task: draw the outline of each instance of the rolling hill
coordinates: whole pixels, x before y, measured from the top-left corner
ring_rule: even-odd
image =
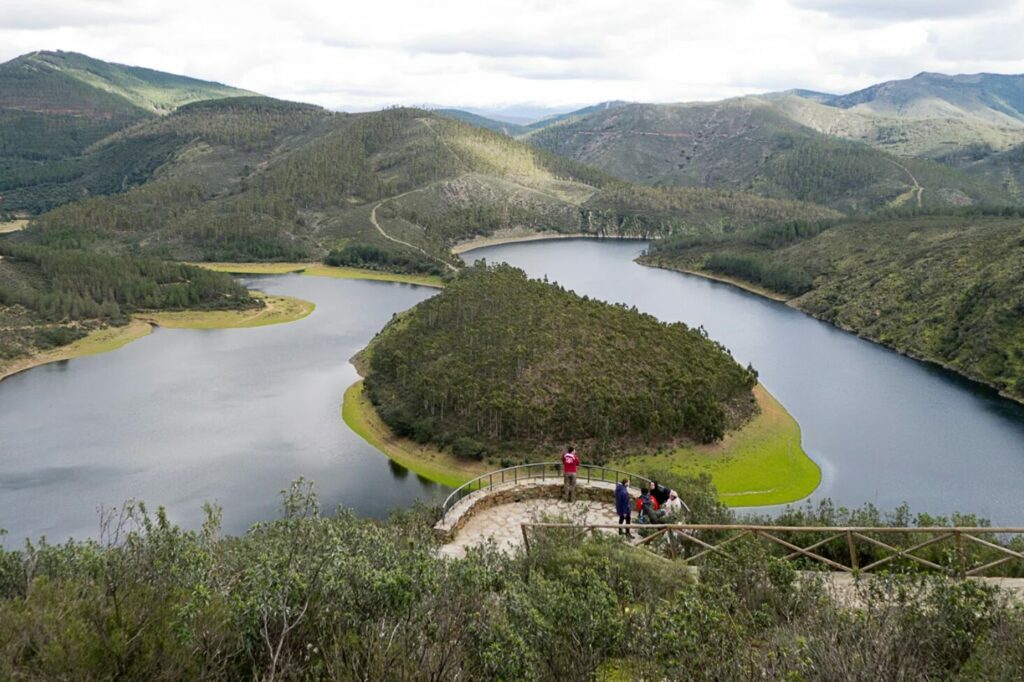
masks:
[[[109,135],[145,121],[150,121],[191,102],[253,94],[220,84],[141,68],[109,63],[71,52],[33,52],[0,65],[0,211],[36,212],[87,194],[111,191],[111,181],[94,181],[88,178],[90,162],[79,159],[92,146]],[[108,174],[130,184],[147,171],[144,164],[115,162]],[[112,162],[104,158],[93,165],[106,166]],[[44,187],[49,185],[61,186],[50,191]]]
[[[92,153],[127,157],[152,169],[146,182],[128,191],[67,204],[35,219],[26,236],[40,241],[188,259],[234,260],[318,258],[349,244],[375,245],[393,253],[418,254],[443,265],[458,262],[448,251],[455,242],[507,228],[640,236],[747,229],[766,222],[830,219],[835,213],[813,204],[770,200],[743,193],[688,189],[651,189],[624,183],[592,169],[495,133],[418,109],[396,109],[357,115],[334,114],[317,108],[261,98],[235,98],[188,105],[163,118],[141,124],[105,140]]]
[[[825,103],[835,107],[893,117],[917,119],[972,119],[998,125],[1024,127],[1024,75],[978,74],[947,75],[925,72],[908,79],[884,82],[849,94],[836,96]]]
[[[749,97],[710,103],[668,105],[630,104],[596,112],[575,120],[546,128],[528,137],[531,144],[595,167],[626,180],[650,185],[719,188],[753,192],[767,197],[817,202],[849,213],[911,203],[927,207],[946,207],[975,204],[1005,203],[1013,201],[1005,192],[955,169],[925,160],[901,157],[813,129],[796,118],[791,111],[805,112],[809,105],[791,104],[792,97],[779,100]]]

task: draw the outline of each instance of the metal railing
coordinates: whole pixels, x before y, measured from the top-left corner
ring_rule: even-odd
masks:
[[[1024,528],[972,527],[819,527],[707,524],[634,524],[630,526],[606,524],[525,523],[521,525],[527,552],[530,547],[529,531],[537,529],[561,529],[576,539],[600,530],[611,532],[627,530],[637,532],[638,536],[631,544],[689,565],[712,554],[732,559],[738,558],[725,547],[746,538],[765,543],[771,547],[779,558],[848,573],[872,573],[884,567],[898,566],[959,577],[981,576],[997,567],[1012,568],[1010,574],[1024,574]]]
[[[442,504],[441,515],[442,521],[454,505],[467,496],[478,491],[491,489],[498,485],[540,480],[544,481],[550,479],[554,482],[560,482],[562,477],[561,463],[557,462],[543,462],[508,467],[484,474],[465,483],[450,494]],[[641,482],[645,487],[652,481],[643,476],[604,466],[581,464],[579,468],[577,485],[595,482],[617,482],[624,478],[629,478],[631,482]],[[684,501],[682,506],[688,511]]]

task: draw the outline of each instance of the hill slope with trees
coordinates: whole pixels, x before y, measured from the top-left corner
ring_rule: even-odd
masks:
[[[992,385],[1017,400],[1024,400],[1024,221],[1019,215],[1006,217],[978,215],[950,216],[920,216],[843,223],[824,230],[798,225],[766,230],[756,236],[717,241],[681,240],[654,244],[643,262],[670,267],[703,270],[741,279],[794,297],[790,304],[815,316],[906,353],[945,365],[974,379]]]
[[[64,193],[57,192],[57,201],[39,199],[38,192],[17,191],[50,183],[64,184],[88,172],[85,166],[101,167],[111,159],[101,158],[92,163],[78,159],[94,144],[114,133],[141,122],[151,120],[192,102],[253,94],[220,84],[141,68],[103,62],[74,52],[32,52],[0,65],[0,211],[25,211],[33,213],[90,193],[103,192],[104,188],[87,182],[78,184]],[[105,170],[108,174],[128,177],[131,185],[133,174],[123,163]]]
[[[396,109],[357,115],[332,114],[316,108],[260,98],[237,98],[189,105],[157,121],[142,124],[106,140],[95,152],[116,155],[132,146],[138,151],[123,155],[135,159],[151,158],[149,180],[125,192],[73,202],[36,218],[29,235],[47,242],[57,240],[191,260],[312,259],[332,254],[344,265],[346,246],[371,246],[383,252],[383,260],[417,260],[442,270],[458,262],[448,251],[455,242],[513,227],[601,235],[659,236],[680,233],[747,229],[769,221],[834,218],[834,212],[815,204],[767,199],[748,194],[697,189],[653,190],[618,181],[600,172],[495,133],[422,110]]]
[[[557,286],[528,278],[514,267],[477,265],[456,275],[443,292],[397,318],[377,336],[364,353],[362,363],[367,369],[365,389],[383,419],[398,433],[476,455],[485,449],[535,449],[546,454],[572,440],[584,444],[591,459],[606,457],[630,445],[652,446],[684,439],[710,443],[752,414],[756,371],[739,366],[722,346],[680,323],[666,324],[634,310],[580,297]]]
[[[145,258],[137,258],[15,244],[0,240],[0,371],[10,361],[72,342],[97,329],[127,324],[131,313],[140,310],[238,310],[258,305],[246,289],[228,275],[196,267]]]
[[[814,114],[810,107],[837,113],[841,111],[810,102],[794,107],[791,97],[780,101],[751,97],[708,103],[682,104],[629,104],[593,113],[571,121],[543,129],[527,138],[534,145],[600,169],[619,178],[649,185],[733,189],[775,198],[810,201],[850,213],[909,203],[938,208],[977,204],[1012,204],[1013,198],[998,187],[948,166],[922,159],[893,156],[874,146],[843,138],[879,136],[882,124],[876,121],[856,126],[846,135],[827,134],[805,124]],[[1007,134],[1003,145],[1015,143],[1021,137]],[[818,116],[825,119],[819,126],[832,125],[836,118]]]

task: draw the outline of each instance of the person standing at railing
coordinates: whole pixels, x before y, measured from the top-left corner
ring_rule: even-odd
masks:
[[[575,447],[570,446],[562,456],[562,462],[564,481],[563,489],[564,499],[568,502],[574,502],[575,498],[577,477],[578,468],[580,464],[580,459],[576,452]]]
[[[628,525],[626,529],[619,528],[619,534],[632,538],[632,534],[629,525],[631,525],[631,510],[630,497],[628,488],[629,484],[629,477],[623,479],[616,485],[615,496],[616,512],[617,512],[620,526],[624,523]]]

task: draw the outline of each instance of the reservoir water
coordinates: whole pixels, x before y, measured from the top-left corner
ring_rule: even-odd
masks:
[[[223,505],[225,531],[236,533],[277,514],[280,490],[301,475],[316,482],[325,510],[343,505],[373,517],[418,499],[435,499],[446,491],[397,467],[348,429],[339,417],[343,392],[357,377],[348,360],[395,314],[434,294],[434,290],[397,284],[288,275],[242,279],[249,286],[315,301],[314,314],[292,324],[240,330],[160,330],[115,352],[38,367],[0,382],[0,528],[8,529],[7,547],[44,534],[52,541],[97,536],[99,506],[118,506],[130,497],[166,507],[172,520],[193,528],[202,522],[204,501]],[[664,320],[702,325],[743,363],[753,362],[766,386],[801,423],[805,450],[823,467],[823,483],[813,498],[830,497],[850,507],[870,502],[886,510],[906,501],[916,511],[977,513],[1001,524],[1024,525],[1024,408],[942,370],[909,359],[814,320],[786,306],[706,279],[642,267],[632,262],[644,245],[638,242],[567,240],[504,245],[472,251],[464,259],[503,260],[591,297],[633,305]]]
[[[437,290],[401,284],[287,275],[242,279],[247,286],[314,301],[318,306],[310,316],[294,323],[246,329],[210,330],[161,329],[114,352],[38,367],[0,382],[0,527],[9,530],[8,548],[44,534],[52,541],[98,535],[98,506],[119,506],[129,497],[167,508],[171,520],[193,528],[202,523],[204,501],[222,505],[225,531],[238,534],[257,521],[275,518],[280,504],[279,491],[301,475],[315,482],[325,512],[344,504],[365,515],[381,517],[392,508],[440,494],[444,489],[396,466],[343,424],[340,411],[344,390],[358,378],[348,361],[396,313],[434,294]]]

